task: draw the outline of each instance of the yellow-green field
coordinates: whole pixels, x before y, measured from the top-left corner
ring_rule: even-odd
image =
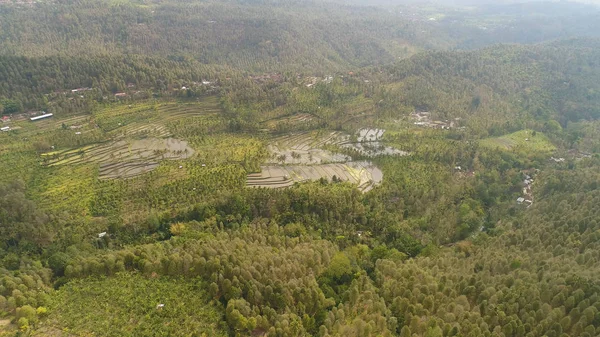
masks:
[[[557,149],[543,133],[530,130],[522,130],[517,132],[499,137],[480,140],[480,145],[490,148],[498,148],[506,150],[520,150],[536,152],[551,152]]]

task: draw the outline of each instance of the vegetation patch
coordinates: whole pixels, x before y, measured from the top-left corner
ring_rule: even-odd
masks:
[[[552,152],[557,148],[552,144],[547,136],[542,133],[531,130],[522,130],[517,132],[503,136],[494,138],[486,138],[479,143],[483,146],[491,148],[499,148],[505,150],[521,150],[533,152]]]
[[[61,288],[52,299],[50,305],[49,325],[64,331],[64,336],[74,335],[115,336],[190,336],[227,336],[221,325],[223,313],[217,304],[212,304],[204,289],[204,284],[200,280],[162,277],[158,278],[147,278],[137,274],[125,273],[108,278],[85,279],[73,281]],[[46,335],[41,330],[39,336]]]

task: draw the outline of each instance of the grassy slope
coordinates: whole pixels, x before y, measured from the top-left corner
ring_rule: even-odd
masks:
[[[516,149],[521,149],[534,152],[553,152],[556,148],[545,135],[538,131],[534,137],[531,130],[522,130],[514,133],[494,138],[489,138],[481,140],[480,145],[491,148],[497,148],[509,150]]]
[[[200,281],[163,278],[148,279],[139,275],[131,274],[122,274],[114,277],[102,279],[88,279],[72,282],[60,289],[53,298],[50,308],[49,325],[54,328],[45,328],[37,333],[38,337],[65,331],[64,335],[90,336],[227,336],[220,325],[223,313],[215,306],[209,303],[208,297],[202,289],[206,288]],[[157,304],[165,304],[162,310],[157,309]]]

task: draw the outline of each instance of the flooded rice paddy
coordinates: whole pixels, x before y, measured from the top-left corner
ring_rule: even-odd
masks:
[[[330,181],[336,179],[356,184],[361,191],[366,192],[378,185],[383,179],[383,172],[370,161],[353,161],[351,156],[332,151],[331,148],[349,149],[363,156],[400,155],[408,155],[408,153],[385,145],[380,142],[386,130],[378,129],[361,129],[353,136],[340,132],[314,133],[298,133],[275,138],[268,146],[271,156],[266,165],[261,168],[261,172],[248,175],[247,186],[252,187],[279,188],[289,187],[295,183],[325,178]]]

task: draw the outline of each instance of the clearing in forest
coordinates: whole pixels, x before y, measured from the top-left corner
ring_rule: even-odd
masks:
[[[494,138],[489,138],[481,140],[480,145],[491,148],[498,148],[508,150],[522,149],[527,151],[536,152],[551,152],[557,149],[550,141],[547,136],[542,133],[531,130],[522,130],[514,133]]]
[[[224,314],[220,308],[212,304],[208,295],[199,287],[198,282],[164,277],[158,278],[149,278],[136,274],[121,273],[109,278],[88,279],[72,281],[53,294],[49,308],[50,313],[47,326],[52,326],[66,332],[63,336],[160,336],[191,335],[223,337],[227,335],[222,329],[220,323]],[[47,331],[39,331],[35,336],[48,336]]]

